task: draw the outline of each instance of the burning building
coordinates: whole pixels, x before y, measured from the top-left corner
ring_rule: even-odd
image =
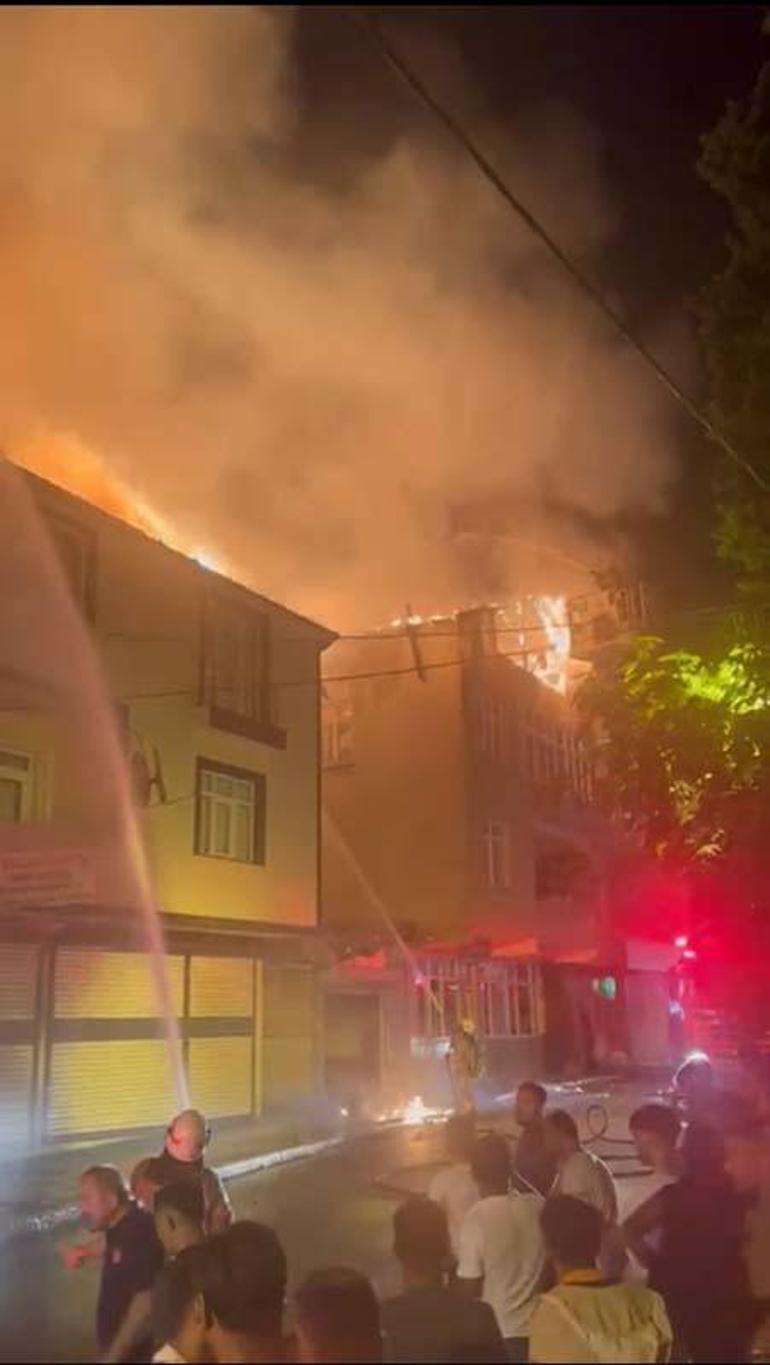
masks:
[[[576,687],[591,667],[571,653],[569,612],[564,598],[533,599],[423,620],[410,613],[385,631],[337,643],[326,655],[323,695],[323,925],[338,938],[339,962],[325,985],[326,1068],[329,1085],[340,1093],[361,1083],[438,1095],[448,1037],[457,1020],[470,1018],[484,1039],[488,1084],[505,1089],[518,1077],[559,1069],[576,1073],[634,1049],[623,1007],[625,948],[612,911],[620,836],[593,800],[593,749],[572,703]]]
[[[8,473],[3,483],[0,757],[0,1112],[5,1140],[37,1141],[165,1123],[182,1093],[211,1116],[249,1115],[317,1090],[316,978],[319,859],[319,656],[333,638],[328,631],[187,558],[130,526],[34,476]],[[173,1078],[165,1032],[176,1041],[182,1075]],[[125,772],[132,776],[133,801],[121,791]],[[162,951],[160,970],[151,950]]]

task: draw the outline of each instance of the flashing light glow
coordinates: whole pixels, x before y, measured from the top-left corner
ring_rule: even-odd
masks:
[[[689,945],[689,940],[687,935],[679,935],[674,940],[674,946],[680,949],[686,949]]]
[[[684,948],[682,955],[684,959],[690,960],[694,960],[697,955],[694,949],[688,948]]]
[[[706,1061],[707,1063],[710,1059],[707,1053],[700,1049],[694,1049],[686,1053],[685,1062],[699,1061],[701,1062]]]

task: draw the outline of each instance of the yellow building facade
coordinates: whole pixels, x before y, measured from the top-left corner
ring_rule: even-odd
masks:
[[[202,566],[48,483],[9,472],[3,483],[0,635],[0,1122],[19,1143],[44,1141],[84,1132],[107,1133],[165,1122],[184,1092],[211,1117],[237,1117],[293,1103],[315,1092],[320,1074],[316,1032],[319,874],[319,661],[332,633]],[[179,1038],[176,1055],[167,1045],[168,1030]],[[154,939],[162,944],[162,958],[149,951]]]

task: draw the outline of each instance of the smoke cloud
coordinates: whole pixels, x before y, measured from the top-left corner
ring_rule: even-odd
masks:
[[[672,470],[670,416],[653,382],[570,287],[457,151],[414,109],[397,82],[385,86],[402,122],[374,154],[361,152],[353,101],[335,124],[344,175],[308,165],[306,121],[296,67],[292,13],[268,9],[31,7],[0,12],[0,293],[2,297],[0,441],[9,452],[62,479],[61,441],[74,479],[78,447],[176,527],[188,545],[205,547],[253,587],[340,627],[371,625],[403,610],[444,610],[490,590],[555,587],[566,571],[540,544],[588,556],[583,525],[663,508]],[[448,80],[522,193],[581,262],[595,269],[618,226],[601,184],[597,140],[568,109],[536,110],[499,130],[450,61]],[[360,61],[378,62],[361,39]]]

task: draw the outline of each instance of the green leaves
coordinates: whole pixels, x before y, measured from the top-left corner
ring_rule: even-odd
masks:
[[[601,763],[606,784],[618,794],[621,812],[657,857],[700,860],[724,857],[735,846],[736,836],[745,832],[745,802],[735,800],[751,793],[757,800],[770,784],[770,653],[758,642],[744,640],[706,651],[673,649],[660,637],[637,638],[620,666],[589,681],[581,693],[581,705],[602,726]]]

